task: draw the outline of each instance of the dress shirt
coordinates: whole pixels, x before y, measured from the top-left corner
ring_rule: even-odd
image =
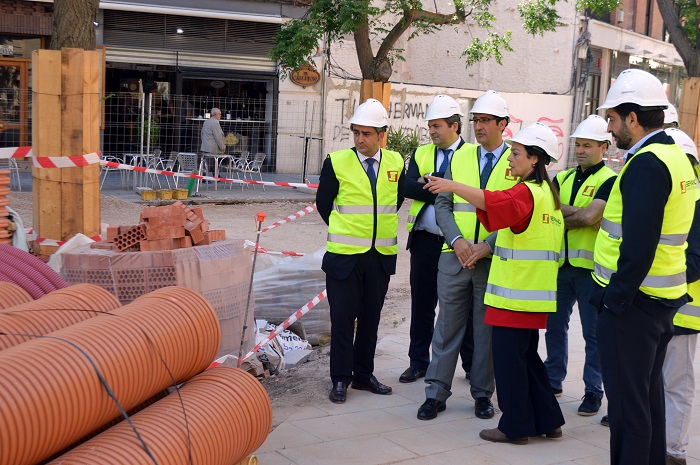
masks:
[[[424,230],[430,233],[442,236],[442,233],[438,226],[436,221],[434,205],[428,203],[425,207],[423,212],[415,225],[415,230]],[[437,152],[436,163],[436,167],[440,166],[445,157],[443,149],[438,149]],[[458,137],[456,141],[444,150],[452,150],[453,155],[456,150],[460,145],[462,141],[461,137]]]
[[[491,153],[494,155],[493,164],[494,169],[501,156],[507,148],[506,144],[502,142],[501,146],[490,152],[489,152],[482,146],[479,147],[479,159],[480,173],[482,173],[487,161],[486,153]]]
[[[357,154],[366,172],[368,168],[368,163],[366,162],[367,158],[373,158],[376,162],[372,165],[375,172],[375,178],[378,178],[378,173],[379,165],[381,158],[381,149],[379,149],[372,157],[368,157],[362,154],[358,150]]]

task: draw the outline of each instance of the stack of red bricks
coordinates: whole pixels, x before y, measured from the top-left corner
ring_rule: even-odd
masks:
[[[0,243],[12,245],[12,238],[14,227],[14,223],[11,222],[9,217],[10,215],[6,207],[9,205],[9,200],[7,196],[10,192],[10,186],[9,188],[10,180],[9,175],[10,171],[6,170],[0,170]]]
[[[215,241],[226,240],[225,230],[212,230],[200,207],[188,207],[179,201],[167,206],[147,207],[141,212],[139,225],[133,226],[109,226],[107,230],[107,237],[106,242],[93,243],[93,248],[115,249],[120,252],[125,251],[162,251],[202,245],[208,245]]]

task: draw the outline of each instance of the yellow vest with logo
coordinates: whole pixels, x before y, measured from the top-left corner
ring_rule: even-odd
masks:
[[[564,233],[564,223],[561,210],[556,210],[553,196],[548,184],[544,181],[541,185],[529,180],[525,185],[529,188],[534,200],[534,208],[531,220],[526,230],[518,234],[513,233],[510,228],[499,230],[488,279],[485,297],[485,304],[496,308],[524,312],[556,312],[558,264],[561,241]]]
[[[616,176],[615,172],[606,166],[604,166],[595,173],[586,178],[580,187],[572,205],[571,200],[576,173],[576,167],[559,173],[556,178],[560,187],[560,194],[561,202],[570,205],[584,209],[592,202],[599,187],[610,178]],[[593,257],[594,247],[597,231],[593,226],[581,227],[583,228],[566,229],[561,248],[560,265],[564,264],[566,257],[572,266],[593,270],[594,266]]]
[[[405,165],[403,159],[399,153],[382,149],[377,177],[375,198],[366,170],[353,149],[346,149],[329,154],[334,171],[339,183],[339,190],[335,199],[329,222],[327,242],[327,250],[334,253],[348,255],[364,253],[373,247],[383,255],[396,255],[398,250],[397,239],[398,217],[397,213],[398,183],[399,177]]]
[[[597,235],[594,251],[594,267],[593,276],[603,287],[608,284],[612,275],[616,272],[620,246],[623,240],[621,223],[623,207],[620,184],[628,167],[640,153],[651,152],[669,169],[672,181],[672,190],[665,206],[661,233],[652,265],[639,290],[652,297],[674,299],[682,297],[687,292],[685,256],[686,241],[692,221],[696,187],[694,173],[687,157],[677,145],[650,144],[639,151],[626,163],[615,181],[604,212],[602,223]]]
[[[696,330],[700,330],[700,280],[690,283],[689,282],[687,292],[693,300],[693,301],[686,304],[677,311],[673,321],[674,325]],[[696,204],[700,199],[700,190],[696,189]]]
[[[453,193],[453,216],[463,238],[472,244],[483,241],[489,234],[481,225],[476,216],[476,208],[466,200]],[[451,172],[453,180],[469,186],[478,188],[480,184],[480,167],[478,153],[479,145],[474,145],[463,151],[455,152],[451,162]],[[512,175],[507,158],[511,152],[508,147],[499,158],[491,173],[486,185],[486,190],[506,190],[514,186],[517,182],[517,177]],[[448,244],[444,244],[441,252],[455,252]]]
[[[435,171],[435,153],[437,147],[433,144],[427,144],[417,148],[414,157],[416,163],[419,171],[420,177]],[[414,199],[411,205],[408,216],[407,225],[407,229],[410,233],[414,228],[417,217],[425,204],[424,201]]]

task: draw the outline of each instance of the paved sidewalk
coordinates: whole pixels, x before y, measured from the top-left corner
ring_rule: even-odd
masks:
[[[580,323],[575,309],[572,318],[570,336],[569,374],[564,384],[564,392],[559,401],[566,420],[563,439],[531,438],[528,445],[497,444],[481,440],[478,435],[480,429],[496,427],[500,412],[491,420],[477,419],[474,414],[474,404],[460,365],[453,383],[453,395],[447,402],[447,410],[430,422],[416,419],[417,409],[424,400],[424,384],[422,380],[409,384],[398,383],[398,377],[408,365],[409,322],[405,322],[392,334],[381,339],[377,348],[375,373],[380,381],[393,387],[393,395],[379,396],[363,391],[349,389],[346,404],[336,405],[329,401],[299,409],[273,431],[260,449],[255,452],[261,465],[374,465],[387,464],[432,465],[456,464],[523,465],[575,464],[584,465],[604,465],[609,463],[609,429],[599,424],[607,406],[605,399],[599,415],[589,417],[578,416],[577,411],[584,390],[581,378],[584,354]],[[691,426],[691,442],[688,454],[688,465],[700,465],[700,421],[695,414]],[[540,354],[544,354],[544,331],[540,331]]]

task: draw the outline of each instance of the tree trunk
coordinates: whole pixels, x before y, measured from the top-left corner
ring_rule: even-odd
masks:
[[[700,50],[698,47],[700,39],[700,32],[697,36],[697,40],[694,45],[680,27],[680,20],[676,6],[673,0],[657,0],[657,2],[664,24],[670,35],[671,41],[682,59],[689,77],[700,77]]]
[[[50,49],[58,50],[62,48],[78,48],[88,50],[94,50],[96,46],[95,27],[93,23],[97,15],[99,7],[99,0],[54,0],[54,31],[50,45]]]

